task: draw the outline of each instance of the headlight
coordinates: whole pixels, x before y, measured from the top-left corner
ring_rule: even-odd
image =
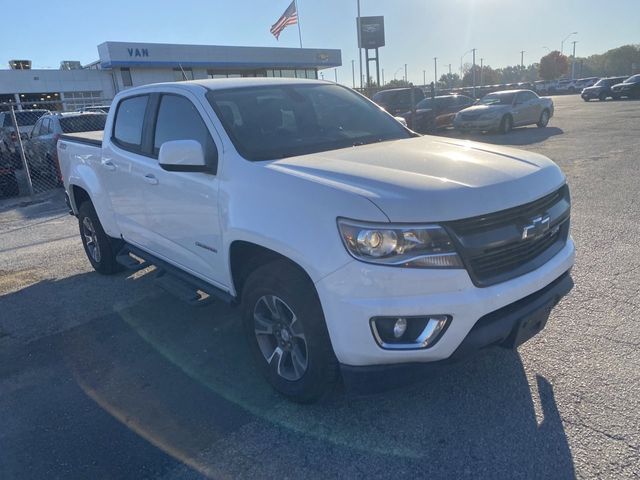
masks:
[[[365,262],[392,266],[418,268],[464,268],[462,263],[447,232],[440,225],[414,225],[370,224],[344,219],[338,219],[338,227],[345,246],[350,254],[358,260]]]

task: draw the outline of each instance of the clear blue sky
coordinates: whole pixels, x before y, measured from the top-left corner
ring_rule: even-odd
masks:
[[[403,76],[403,64],[408,63],[409,80],[421,84],[423,68],[427,70],[429,82],[433,77],[433,56],[439,57],[439,75],[450,62],[454,72],[459,68],[460,56],[470,48],[478,48],[477,58],[494,67],[520,63],[520,50],[525,50],[525,63],[536,61],[546,52],[543,48],[559,49],[561,41],[569,32],[579,31],[571,40],[578,40],[576,55],[585,56],[629,43],[640,43],[640,0],[616,0],[608,2],[589,0],[361,0],[362,15],[385,15],[387,46],[381,49],[381,60],[387,82],[397,70],[398,79]],[[288,5],[290,0],[183,0],[170,2],[146,0],[113,0],[96,2],[73,0],[58,2],[30,0],[25,2],[7,4],[13,18],[24,20],[4,22],[0,34],[0,61],[4,69],[11,58],[32,59],[34,68],[58,68],[60,60],[79,60],[85,63],[98,59],[96,45],[108,40],[117,41],[298,47],[297,27],[288,27],[277,42],[268,30]],[[299,0],[299,6],[304,46],[342,49],[343,67],[337,71],[340,83],[351,84],[351,60],[357,58],[355,23],[357,0]],[[333,72],[326,71],[325,78],[333,78]],[[565,52],[572,47],[567,42]]]

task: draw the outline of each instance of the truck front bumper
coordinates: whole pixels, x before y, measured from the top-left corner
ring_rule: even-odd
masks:
[[[459,361],[471,357],[484,348],[495,346],[514,349],[538,333],[545,327],[550,311],[573,287],[573,282],[569,272],[566,272],[546,287],[516,302],[484,316],[478,320],[459,346],[448,359],[427,363],[409,363],[386,365],[356,366],[341,365],[341,371],[345,385],[352,391],[362,394],[372,393],[402,386],[424,378],[431,373],[454,361]]]
[[[527,298],[544,291],[549,304],[555,304],[570,288],[566,288],[570,279],[567,273],[574,264],[575,246],[570,237],[564,248],[543,266],[529,273],[502,283],[483,288],[475,287],[465,269],[438,270],[397,268],[373,265],[353,261],[316,283],[334,351],[345,372],[356,367],[435,362],[463,356],[485,346],[496,344],[506,345],[515,325],[524,317],[520,308]],[[383,349],[375,340],[370,324],[372,317],[407,317],[449,314],[451,322],[436,343],[425,349],[397,350]],[[509,317],[496,323],[485,318]]]

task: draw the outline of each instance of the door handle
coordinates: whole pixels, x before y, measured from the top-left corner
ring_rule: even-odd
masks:
[[[159,182],[155,175],[151,174],[146,174],[144,177],[145,182],[151,185],[157,185]]]
[[[101,160],[101,164],[105,169],[110,170],[112,171],[116,169],[116,165],[110,160],[106,159],[102,159],[104,160]]]

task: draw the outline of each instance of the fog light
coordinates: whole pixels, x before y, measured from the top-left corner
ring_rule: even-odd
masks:
[[[394,337],[398,339],[402,337],[406,331],[407,327],[407,322],[405,318],[398,318],[395,323],[393,330]]]
[[[405,317],[373,317],[370,322],[373,335],[379,346],[385,349],[397,350],[406,349],[422,349],[427,348],[433,345],[439,340],[450,323],[453,318],[449,315],[425,315],[427,316]]]

